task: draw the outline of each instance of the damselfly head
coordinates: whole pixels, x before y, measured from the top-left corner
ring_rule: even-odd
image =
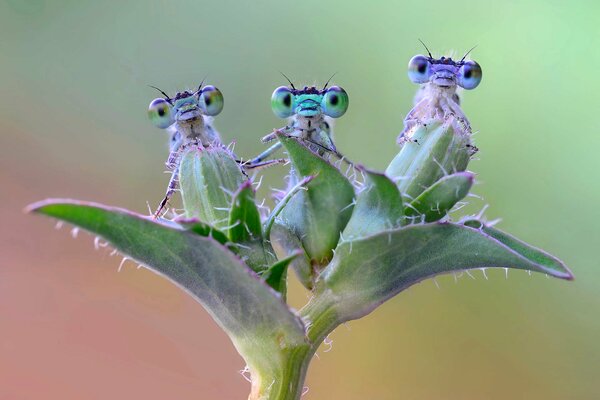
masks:
[[[222,111],[224,102],[222,94],[217,88],[211,85],[208,85],[200,88],[195,92],[188,91],[178,92],[172,99],[164,92],[158,89],[165,97],[155,99],[149,104],[148,114],[152,123],[159,128],[164,129],[176,122],[186,123],[202,117],[203,115],[214,116],[218,114]]]
[[[323,114],[333,118],[339,118],[346,112],[349,102],[348,96],[344,89],[338,86],[332,86],[328,88],[319,89],[314,86],[306,86],[300,90],[293,87],[280,86],[272,93],[271,103],[273,112],[280,118],[287,118],[296,115],[304,117],[314,117]]]
[[[416,55],[409,61],[408,70],[408,75],[410,80],[415,83],[421,84],[430,83],[442,88],[451,88],[457,85],[468,90],[473,89],[478,86],[482,78],[482,70],[478,63],[474,61],[464,59],[466,55],[460,61],[456,61],[451,58],[442,57],[438,59],[431,57],[433,56]]]

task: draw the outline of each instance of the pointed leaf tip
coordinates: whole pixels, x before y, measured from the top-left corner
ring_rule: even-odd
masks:
[[[419,218],[422,216],[425,222],[434,222],[439,220],[445,216],[455,205],[467,195],[474,182],[475,175],[470,172],[459,172],[453,174],[444,176],[424,191],[415,199],[410,204],[406,209],[406,213],[407,217]]]
[[[542,250],[532,246],[502,231],[487,225],[483,221],[475,220],[468,220],[463,222],[463,225],[478,230],[493,239],[501,243],[508,248],[541,268],[546,269],[548,274],[561,279],[570,280],[574,280],[574,276],[568,267],[559,259],[549,254]]]
[[[358,193],[352,215],[343,233],[344,240],[350,240],[371,235],[382,231],[396,228],[400,226],[403,220],[404,210],[402,198],[396,184],[389,179],[385,174],[369,170],[363,167],[357,167],[364,174],[366,179],[364,187],[362,191]]]
[[[317,284],[317,290],[325,295],[329,294],[335,301],[338,314],[345,320],[356,319],[367,314],[383,302],[416,283],[439,274],[485,268],[511,268],[541,272],[561,279],[572,280],[572,275],[561,261],[545,253],[492,228],[482,228],[478,229],[460,224],[442,223],[412,225],[356,240],[343,242],[336,249],[335,256],[327,268],[323,271]]]
[[[251,183],[248,179],[240,187],[233,197],[229,215],[229,236],[232,242],[245,242],[253,240],[262,239],[262,228],[260,214],[255,203],[255,193]]]

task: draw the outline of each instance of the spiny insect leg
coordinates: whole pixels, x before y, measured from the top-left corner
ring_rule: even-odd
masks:
[[[171,151],[167,160],[165,163],[166,167],[170,170],[174,170],[177,166],[180,154],[180,151],[181,147],[177,149],[172,151]]]
[[[263,162],[264,160],[276,151],[282,146],[281,142],[277,142],[266,150],[254,158],[248,161],[246,165],[251,166],[255,164]]]
[[[279,129],[275,129],[269,134],[265,136],[260,140],[264,143],[266,143],[275,140],[277,137],[277,133],[285,134],[289,134],[293,132],[293,130],[290,126],[286,126],[284,127]]]
[[[166,193],[164,198],[160,203],[158,208],[154,214],[155,219],[159,217],[162,211],[177,189],[178,188],[179,172],[179,167],[177,166],[174,170],[168,185]]]
[[[254,160],[249,161],[245,163],[241,163],[242,168],[245,169],[258,169],[272,166],[278,164],[286,163],[288,161],[285,159],[273,159],[275,160],[270,160],[264,161],[254,162]]]
[[[471,129],[470,124],[466,116],[462,110],[459,104],[453,101],[448,101],[448,104],[458,121],[462,126],[462,127],[466,132],[470,133]]]

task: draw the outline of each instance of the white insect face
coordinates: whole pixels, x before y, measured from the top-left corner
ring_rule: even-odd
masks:
[[[410,60],[408,68],[408,74],[409,78],[412,82],[422,84],[429,83],[437,86],[441,88],[450,88],[458,86],[468,90],[473,89],[478,86],[482,78],[482,71],[480,66],[475,61],[467,60],[454,61],[450,58],[443,57],[436,59],[430,56],[417,55]]]

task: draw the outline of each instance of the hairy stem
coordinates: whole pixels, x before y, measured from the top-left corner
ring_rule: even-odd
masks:
[[[315,352],[326,337],[339,325],[340,321],[334,308],[334,303],[330,296],[317,296],[301,310],[300,314],[307,324],[307,345],[298,346],[285,352],[278,366],[267,371],[258,369],[252,372],[252,391],[248,400],[299,400],[304,390],[304,383],[309,365]]]

